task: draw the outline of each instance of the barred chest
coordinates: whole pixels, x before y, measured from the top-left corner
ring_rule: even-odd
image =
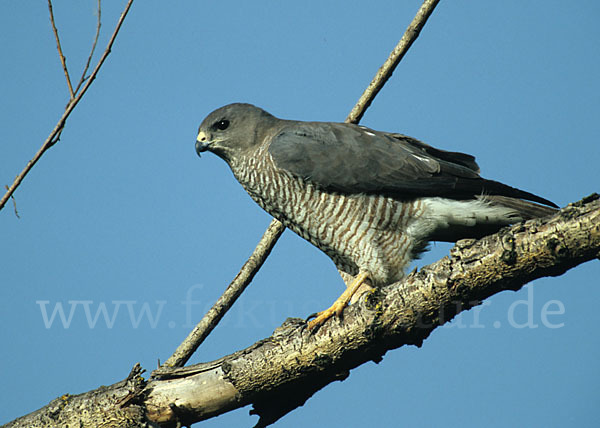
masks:
[[[285,171],[277,170],[269,156],[256,156],[245,159],[240,165],[232,165],[232,170],[236,178],[252,198],[256,202],[266,211],[296,233],[319,248],[331,257],[337,265],[340,264],[356,266],[351,260],[345,260],[331,236],[327,236],[325,229],[336,228],[335,222],[325,221],[319,214],[319,209],[332,203],[332,196],[299,178],[293,176]]]
[[[399,225],[408,213],[394,201],[388,198],[364,195],[344,195],[323,191],[312,184],[275,167],[269,155],[242,158],[234,165],[230,165],[235,176],[252,198],[266,211],[296,233],[322,250],[333,260],[338,269],[354,276],[360,271],[368,271],[375,285],[383,285],[401,278],[403,274],[404,263],[390,265],[390,259],[399,262],[408,256],[410,243],[401,236]]]

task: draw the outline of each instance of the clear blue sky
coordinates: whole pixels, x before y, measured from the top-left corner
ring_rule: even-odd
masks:
[[[421,1],[316,2],[176,1],[136,1],[102,73],[69,121],[60,141],[35,168],[15,195],[21,219],[14,216],[11,203],[0,214],[0,258],[1,366],[0,424],[39,408],[61,394],[82,392],[123,379],[137,361],[150,371],[172,351],[232,279],[271,220],[244,192],[221,160],[209,154],[199,159],[193,150],[198,123],[215,108],[234,101],[252,102],[285,119],[342,121],[415,14]],[[564,205],[600,189],[600,59],[600,4],[595,1],[453,1],[441,1],[421,36],[361,122],[375,129],[406,133],[438,147],[476,155],[484,176],[526,189]],[[371,362],[353,371],[348,379],[328,386],[275,426],[526,426],[599,426],[600,342],[596,327],[600,322],[600,263],[594,260],[557,278],[545,278],[516,293],[506,291],[490,299],[475,318],[472,311],[433,333],[421,349],[407,347],[389,352],[378,366]],[[5,0],[0,3],[0,40],[3,50],[0,78],[2,139],[0,146],[0,181],[9,184],[53,128],[67,101],[67,91],[55,48],[45,3]],[[344,287],[329,258],[287,230],[254,282],[194,357],[193,362],[212,360],[268,336],[287,316],[302,317],[328,306]],[[55,3],[55,14],[72,75],[79,76],[95,30],[95,0]],[[203,423],[207,427],[252,426],[256,419],[244,408]],[[100,50],[105,44],[124,2],[105,2]],[[446,255],[449,246],[436,244],[418,266]],[[66,320],[50,316],[62,304]],[[96,311],[105,306],[108,318]]]

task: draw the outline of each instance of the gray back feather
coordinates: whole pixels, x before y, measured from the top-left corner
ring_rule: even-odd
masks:
[[[380,194],[400,199],[428,196],[438,196],[459,199],[470,199],[482,194],[499,195],[536,201],[553,206],[551,202],[530,193],[494,181],[481,178],[478,173],[479,169],[474,157],[461,153],[443,151],[401,134],[388,134],[351,124],[320,122],[290,122],[270,142],[269,151],[277,167],[288,171],[327,190],[343,193]]]

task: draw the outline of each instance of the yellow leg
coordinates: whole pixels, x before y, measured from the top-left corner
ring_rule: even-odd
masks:
[[[323,323],[334,315],[334,314],[339,317],[342,313],[343,309],[345,308],[352,297],[368,277],[367,273],[363,272],[358,274],[355,279],[332,305],[332,306],[325,310],[318,313],[315,319],[308,322],[308,328],[312,330],[323,325]]]

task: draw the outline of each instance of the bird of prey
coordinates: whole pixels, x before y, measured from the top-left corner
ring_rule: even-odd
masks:
[[[280,119],[251,104],[236,103],[219,108],[208,115],[200,125],[195,146],[198,154],[208,150],[226,161],[235,177],[253,199],[266,211],[296,233],[320,249],[332,259],[348,287],[329,309],[321,312],[308,324],[311,329],[320,326],[334,314],[339,315],[359,288],[383,286],[401,280],[410,262],[426,249],[429,241],[454,241],[465,238],[478,238],[520,221],[553,213],[556,205],[540,196],[480,177],[479,168],[472,155],[437,149],[413,138],[401,134],[381,132],[350,123],[306,122]]]

